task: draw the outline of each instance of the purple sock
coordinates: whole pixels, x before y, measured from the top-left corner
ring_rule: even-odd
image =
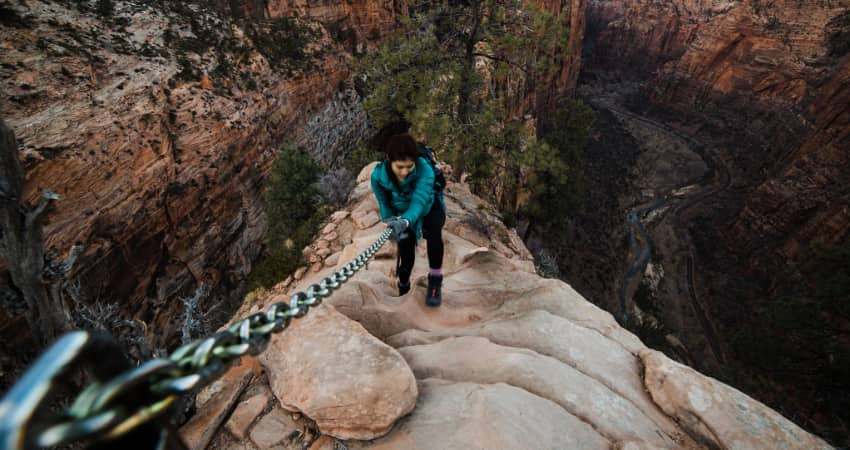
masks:
[[[429,270],[429,275],[434,276],[442,276],[442,272],[441,268],[435,268],[437,269],[431,268]]]

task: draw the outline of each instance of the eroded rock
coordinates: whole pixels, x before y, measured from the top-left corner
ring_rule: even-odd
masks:
[[[678,420],[687,431],[712,447],[736,449],[779,448],[791,450],[816,449],[832,449],[826,442],[806,432],[780,414],[737,390],[716,380],[705,376],[688,367],[671,360],[660,352],[648,349],[639,353],[645,368],[645,381],[647,389],[656,403],[668,414]]]
[[[303,318],[295,320],[287,330],[274,338],[260,359],[268,374],[273,392],[284,407],[290,410],[299,411],[315,421],[322,433],[343,439],[371,439],[385,434],[397,419],[411,411],[416,401],[417,389],[413,373],[397,351],[372,336],[360,325],[337,312],[329,305],[314,308]]]

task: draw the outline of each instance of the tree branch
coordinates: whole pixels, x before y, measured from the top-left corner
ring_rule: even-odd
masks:
[[[25,221],[25,229],[31,229],[35,224],[40,222],[52,202],[60,199],[60,196],[55,192],[48,190],[44,190],[37,206],[31,211],[27,213]]]
[[[55,260],[46,258],[45,265],[42,272],[42,275],[45,280],[54,280],[64,278],[71,270],[77,258],[85,248],[81,243],[77,242],[71,249],[67,258],[62,263],[57,263]]]
[[[184,320],[182,328],[182,333],[181,342],[183,346],[192,341],[192,332],[203,328],[203,317],[197,317],[198,312],[197,310],[199,303],[207,295],[208,289],[207,284],[201,283],[192,297],[183,299],[183,302],[186,308],[184,312]]]
[[[479,57],[483,57],[491,60],[505,63],[522,71],[527,74],[531,74],[531,71],[517,63],[506,58],[501,57],[484,53],[474,52],[473,56]]]

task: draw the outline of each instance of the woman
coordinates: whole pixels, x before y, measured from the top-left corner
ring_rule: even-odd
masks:
[[[410,290],[410,277],[415,259],[415,248],[421,233],[427,241],[427,250],[429,265],[428,286],[426,301],[427,306],[439,306],[441,302],[442,266],[444,250],[441,232],[446,217],[442,196],[434,190],[434,171],[427,160],[419,155],[416,142],[408,133],[391,135],[381,144],[387,157],[375,167],[371,175],[371,185],[378,202],[382,219],[393,231],[391,239],[398,241],[399,262],[397,271],[399,295],[403,295]]]

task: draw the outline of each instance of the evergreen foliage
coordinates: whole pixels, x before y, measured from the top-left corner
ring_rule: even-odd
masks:
[[[342,162],[342,166],[350,172],[355,178],[365,166],[373,162],[381,159],[383,155],[365,145],[361,144],[348,154]]]
[[[531,194],[528,202],[522,210],[520,216],[529,222],[530,226],[536,225],[555,236],[562,236],[568,223],[562,218],[580,205],[582,196],[582,175],[583,153],[593,122],[593,111],[580,101],[565,100],[561,102],[555,116],[555,128],[543,132],[542,139],[532,146],[525,156],[525,165],[530,168],[529,182],[526,188]],[[559,212],[558,216],[553,218],[553,212]]]
[[[320,57],[320,51],[310,51],[310,44],[318,38],[319,32],[314,28],[291,17],[279,17],[255,24],[251,22],[245,22],[246,30],[258,51],[276,68],[286,70],[290,76],[297,70],[310,68],[315,58]]]
[[[317,183],[322,173],[321,167],[303,150],[283,146],[274,162],[267,178],[265,195],[266,211],[269,227],[267,237],[269,253],[252,272],[249,281],[250,289],[261,287],[270,287],[282,280],[303,263],[302,249],[310,243],[320,224],[329,211],[322,198]]]
[[[494,201],[509,220],[526,220],[537,224],[564,221],[551,216],[553,200],[559,206],[575,203],[580,187],[580,156],[592,119],[590,109],[579,103],[564,102],[561,109],[564,123],[544,136],[536,134],[533,126],[524,120],[520,106],[514,104],[517,97],[534,97],[536,89],[548,89],[547,79],[561,68],[568,48],[569,30],[564,16],[555,16],[530,4],[504,0],[475,0],[466,2],[420,1],[410,4],[410,14],[399,31],[386,40],[380,48],[358,60],[358,90],[366,99],[363,105],[377,127],[402,119],[413,124],[413,131],[438,152],[437,157],[450,163],[456,180],[465,175],[473,191]],[[526,207],[520,208],[526,195],[531,192],[533,197]]]

